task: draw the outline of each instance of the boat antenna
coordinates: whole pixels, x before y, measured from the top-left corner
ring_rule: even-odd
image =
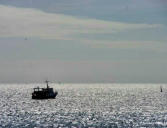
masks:
[[[47,86],[47,88],[49,88],[48,84],[49,82],[47,79],[45,82]]]

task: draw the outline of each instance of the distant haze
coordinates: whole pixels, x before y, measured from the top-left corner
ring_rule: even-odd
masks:
[[[42,82],[47,79],[54,82],[73,83],[167,83],[167,9],[167,4],[166,0],[128,0],[124,1],[120,0],[73,0],[69,1],[65,0],[11,0],[0,0],[0,83],[21,83]]]

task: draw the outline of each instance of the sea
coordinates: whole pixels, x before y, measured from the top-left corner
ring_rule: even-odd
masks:
[[[33,88],[38,86],[41,87],[45,87],[45,84],[33,83],[35,84],[0,84],[0,128],[64,128],[167,128],[167,84],[70,84],[51,84],[49,85],[59,92],[55,99],[41,100],[35,100],[31,99],[31,93],[33,92]],[[162,92],[160,92],[160,87],[162,87]]]

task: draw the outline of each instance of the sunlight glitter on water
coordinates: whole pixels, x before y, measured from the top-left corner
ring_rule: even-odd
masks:
[[[167,127],[167,85],[163,84],[97,84],[51,84],[50,86],[55,88],[59,93],[56,99],[48,100],[32,100],[31,95],[33,87],[40,86],[44,87],[46,85],[40,84],[23,84],[25,85],[17,84],[0,84],[0,127],[100,127],[109,127],[113,128],[134,127]],[[160,86],[164,87],[163,88],[163,92],[160,94]]]

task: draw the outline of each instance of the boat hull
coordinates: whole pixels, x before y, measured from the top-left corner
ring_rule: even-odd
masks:
[[[50,95],[44,94],[46,95],[42,94],[35,94],[37,95],[32,94],[32,99],[55,99],[58,93],[56,91],[54,94]]]

